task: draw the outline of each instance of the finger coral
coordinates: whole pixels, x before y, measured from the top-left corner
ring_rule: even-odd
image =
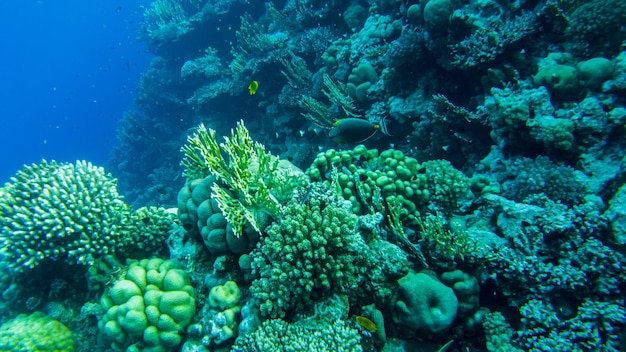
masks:
[[[251,255],[253,259],[253,273],[256,277],[250,289],[253,296],[259,301],[262,315],[273,317],[283,317],[289,312],[300,310],[312,303],[323,299],[334,293],[345,293],[356,286],[360,278],[360,268],[364,266],[364,254],[369,249],[356,229],[357,217],[335,203],[329,203],[320,197],[314,196],[305,204],[292,204],[285,209],[281,222],[273,224]]]

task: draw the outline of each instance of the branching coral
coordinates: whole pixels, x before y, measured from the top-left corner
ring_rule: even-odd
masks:
[[[305,204],[291,204],[286,208],[280,223],[274,223],[268,230],[267,236],[263,238],[251,255],[253,259],[253,274],[256,278],[251,287],[251,293],[259,301],[262,314],[272,317],[282,317],[289,313],[302,310],[315,301],[319,301],[335,293],[345,293],[356,286],[360,278],[360,268],[364,262],[364,254],[369,249],[355,228],[357,217],[335,202],[329,203],[316,194]]]
[[[64,259],[71,264],[92,264],[95,258],[115,252],[117,248],[124,246],[131,240],[127,235],[127,230],[123,225],[130,215],[130,207],[124,203],[116,188],[116,180],[102,168],[81,160],[73,164],[42,161],[42,163],[25,166],[1,191],[3,196],[0,200],[0,246],[3,256],[13,270],[21,271],[35,267],[47,259],[52,260]]]

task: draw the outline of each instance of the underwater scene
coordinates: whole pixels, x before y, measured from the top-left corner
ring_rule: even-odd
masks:
[[[372,351],[458,352],[483,351],[626,351],[626,0],[156,0],[141,7],[133,40],[146,46],[151,62],[141,73],[133,104],[117,117],[117,134],[106,161],[92,158],[27,161],[0,189],[0,351],[185,351]]]

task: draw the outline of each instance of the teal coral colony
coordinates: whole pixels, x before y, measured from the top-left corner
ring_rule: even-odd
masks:
[[[626,351],[626,50],[626,5],[620,0],[476,1],[425,0],[421,1],[371,0],[348,1],[286,0],[264,2],[240,0],[157,0],[145,7],[139,36],[154,56],[141,82],[134,109],[123,116],[111,162],[103,167],[82,160],[70,162],[44,161],[22,167],[0,190],[0,351],[333,351]]]

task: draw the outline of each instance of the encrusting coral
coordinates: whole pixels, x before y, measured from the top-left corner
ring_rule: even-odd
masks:
[[[42,352],[74,352],[74,342],[71,331],[64,325],[58,321],[40,312],[36,312],[29,315],[22,314],[0,326],[0,350],[7,352],[33,351]]]

